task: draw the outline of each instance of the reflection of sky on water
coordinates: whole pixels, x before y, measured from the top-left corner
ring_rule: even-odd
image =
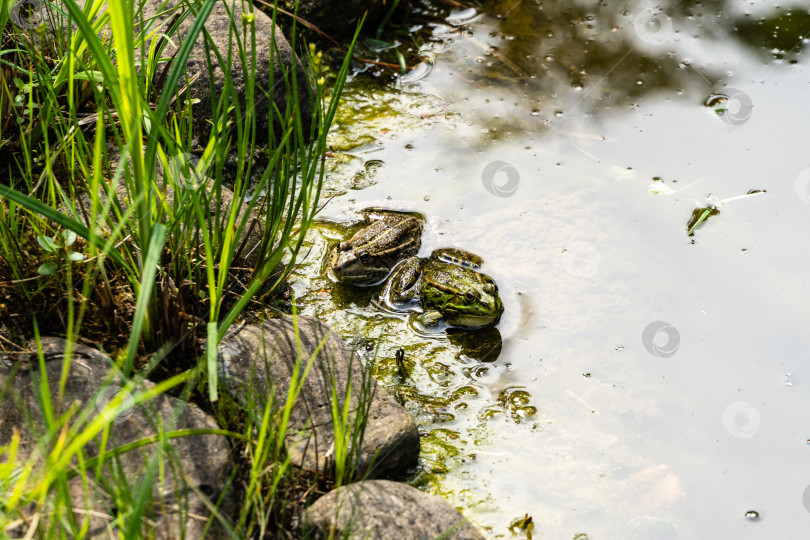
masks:
[[[801,496],[810,481],[810,354],[807,343],[810,253],[804,240],[810,227],[810,196],[801,172],[810,166],[806,151],[810,133],[810,109],[805,104],[810,77],[799,37],[810,32],[806,10],[769,12],[768,2],[747,3],[745,8],[717,0],[662,4],[674,31],[661,45],[639,42],[633,24],[643,4],[596,8],[592,1],[565,10],[550,3],[520,2],[503,22],[481,15],[462,32],[446,27],[453,44],[435,47],[430,74],[395,91],[409,121],[373,124],[372,136],[385,144],[368,157],[378,161],[370,187],[338,197],[325,211],[388,201],[426,213],[441,232],[425,243],[452,243],[485,256],[485,269],[498,281],[507,309],[500,326],[504,347],[488,381],[493,392],[515,385],[525,386],[538,410],[531,423],[491,422],[473,460],[459,462],[442,486],[470,518],[505,537],[507,522],[528,512],[535,520],[534,538],[570,538],[583,531],[593,538],[802,538],[810,524]],[[738,90],[752,103],[751,116],[736,125],[702,104],[706,96]],[[668,358],[655,357],[641,341],[645,327],[662,320],[678,330],[677,350]],[[516,192],[499,198],[486,189],[481,174],[493,160],[512,165],[520,177]],[[689,238],[685,226],[694,209],[714,205],[720,210]],[[760,32],[773,22],[756,22],[767,14],[782,26],[781,36]],[[503,13],[510,8],[496,4],[484,6],[489,13]],[[766,194],[733,199],[751,190],[766,190]],[[757,522],[744,518],[748,509],[760,512]],[[778,48],[792,39],[795,49]]]

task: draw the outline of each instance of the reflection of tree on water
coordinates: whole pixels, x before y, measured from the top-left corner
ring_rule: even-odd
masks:
[[[469,55],[465,62],[476,61],[477,66],[457,66],[453,74],[485,92],[519,92],[537,110],[533,113],[543,123],[548,123],[575,104],[578,112],[595,116],[612,107],[635,107],[651,94],[681,95],[693,101],[721,89],[725,74],[718,69],[690,67],[690,61],[678,54],[679,44],[695,38],[703,39],[706,51],[718,40],[734,39],[757,56],[795,59],[805,44],[804,38],[810,31],[810,15],[805,9],[769,8],[765,16],[737,13],[731,0],[688,0],[666,3],[640,2],[606,3],[593,0],[580,2],[496,0],[482,3],[481,11],[490,15],[473,26],[475,36],[468,38]]]

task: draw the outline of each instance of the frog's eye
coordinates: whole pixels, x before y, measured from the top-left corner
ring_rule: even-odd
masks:
[[[358,256],[361,263],[365,264],[369,262],[370,258],[370,254],[366,251],[361,251]]]
[[[478,297],[477,293],[476,293],[472,291],[469,291],[465,293],[465,301],[468,303],[472,303],[476,301]]]

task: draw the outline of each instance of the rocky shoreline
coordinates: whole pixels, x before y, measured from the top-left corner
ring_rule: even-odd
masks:
[[[291,386],[301,380],[300,394],[292,406],[286,433],[288,456],[293,465],[325,475],[334,474],[333,456],[337,435],[331,411],[333,400],[341,411],[349,398],[349,427],[363,426],[358,448],[352,448],[354,469],[349,484],[323,496],[304,512],[299,524],[301,536],[321,538],[349,534],[348,538],[432,538],[448,530],[453,540],[483,538],[450,504],[404,484],[378,479],[396,477],[415,464],[419,453],[419,434],[412,416],[366,373],[357,355],[323,323],[307,317],[286,317],[236,329],[219,346],[217,360],[227,394],[250,415],[262,415],[272,396],[271,415],[285,409]],[[118,456],[130,484],[139,486],[153,477],[149,465],[157,455],[171,478],[153,485],[152,498],[156,503],[153,530],[157,538],[200,537],[218,499],[222,501],[207,538],[230,538],[218,519],[229,520],[228,509],[236,506],[228,494],[228,480],[233,474],[233,461],[225,435],[209,434],[178,436],[158,445],[160,430],[221,430],[214,419],[194,404],[163,394],[140,404],[137,396],[154,388],[156,384],[144,379],[136,386],[127,386],[109,357],[92,348],[48,337],[41,340],[44,371],[40,371],[36,349],[27,354],[0,354],[0,388],[7,389],[6,405],[0,412],[0,445],[10,445],[14,434],[19,434],[18,460],[23,462],[38,456],[38,442],[47,432],[40,404],[40,383],[47,379],[51,395],[58,395],[60,376],[70,347],[70,359],[62,401],[55,405],[54,416],[59,417],[85,404],[84,413],[110,415],[110,430],[103,444],[100,433],[82,449],[85,461],[99,457],[102,445],[108,450],[147,440],[154,441],[135,452],[123,452]],[[103,474],[113,474],[105,468],[91,475],[93,496],[87,501],[79,476],[69,481],[74,508],[90,514],[90,536],[106,536],[112,524],[107,517],[114,515],[114,502],[103,488]],[[166,484],[178,486],[170,493],[162,493],[157,486]]]

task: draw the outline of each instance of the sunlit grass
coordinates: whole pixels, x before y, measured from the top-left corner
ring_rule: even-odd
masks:
[[[222,412],[235,404],[220,398],[216,354],[218,343],[246,310],[263,308],[258,297],[267,298],[280,287],[297,261],[306,232],[317,212],[325,170],[326,136],[333,121],[349,65],[347,59],[335,77],[328,101],[316,67],[306,72],[314,78],[302,86],[294,66],[278,81],[256,81],[255,49],[257,42],[254,16],[236,17],[228,50],[217,50],[203,26],[217,0],[182,3],[171,17],[139,23],[137,10],[126,0],[94,1],[80,5],[74,0],[47,5],[48,19],[76,31],[49,31],[45,26],[22,28],[9,18],[10,0],[3,0],[0,18],[0,172],[5,178],[0,184],[0,284],[14,303],[5,308],[22,310],[58,300],[43,313],[21,312],[26,318],[36,314],[44,331],[74,340],[99,338],[100,330],[120,334],[114,361],[138,407],[181,387],[185,397],[203,384],[208,409]],[[271,399],[255,414],[219,414],[224,430],[178,430],[156,418],[157,435],[116,448],[106,448],[113,415],[99,413],[92,407],[67,407],[63,400],[73,360],[67,349],[57,382],[46,380],[43,354],[39,354],[38,384],[44,432],[33,434],[38,450],[23,460],[20,447],[24,435],[14,432],[8,445],[0,449],[0,532],[23,531],[39,537],[81,537],[88,534],[88,517],[72,507],[69,482],[78,476],[89,501],[105,465],[115,472],[103,484],[118,503],[110,522],[129,538],[143,535],[142,522],[150,513],[152,481],[130,490],[117,457],[148,446],[158,449],[144,464],[148,479],[165,482],[162,459],[173,439],[207,433],[227,436],[237,453],[248,461],[244,502],[231,521],[214,508],[211,517],[236,538],[286,524],[288,493],[299,480],[286,449],[289,416],[302,382],[297,379],[280,410]],[[241,107],[228,69],[211,120],[211,136],[193,161],[191,106],[177,90],[187,78],[185,67],[198,34],[206,38],[212,60],[228,67],[238,57],[247,86]],[[335,463],[338,484],[352,476],[365,419],[353,417],[335,402],[332,413],[339,439]],[[272,113],[280,130],[268,132],[269,145],[258,145],[255,101],[272,96],[276,83],[287,89],[287,104],[274,104]],[[264,232],[253,268],[237,268],[252,213],[261,218]],[[169,55],[167,37],[188,16],[195,21],[176,52]],[[178,370],[163,368],[175,350],[195,351],[194,361]],[[137,386],[148,371],[162,380],[146,391]],[[84,449],[90,441],[101,441],[101,455],[89,456]],[[226,185],[233,190],[233,202],[224,210],[221,204]],[[17,338],[38,337],[38,326],[30,319],[31,327]],[[311,102],[312,117],[303,118],[300,102]],[[264,169],[257,175],[253,160],[260,156]],[[312,366],[313,357],[297,359],[304,366]],[[10,388],[2,388],[0,402],[9,398]],[[176,324],[181,311],[191,323]],[[227,157],[235,155],[235,165],[226,167]],[[125,404],[113,402],[113,414]]]

